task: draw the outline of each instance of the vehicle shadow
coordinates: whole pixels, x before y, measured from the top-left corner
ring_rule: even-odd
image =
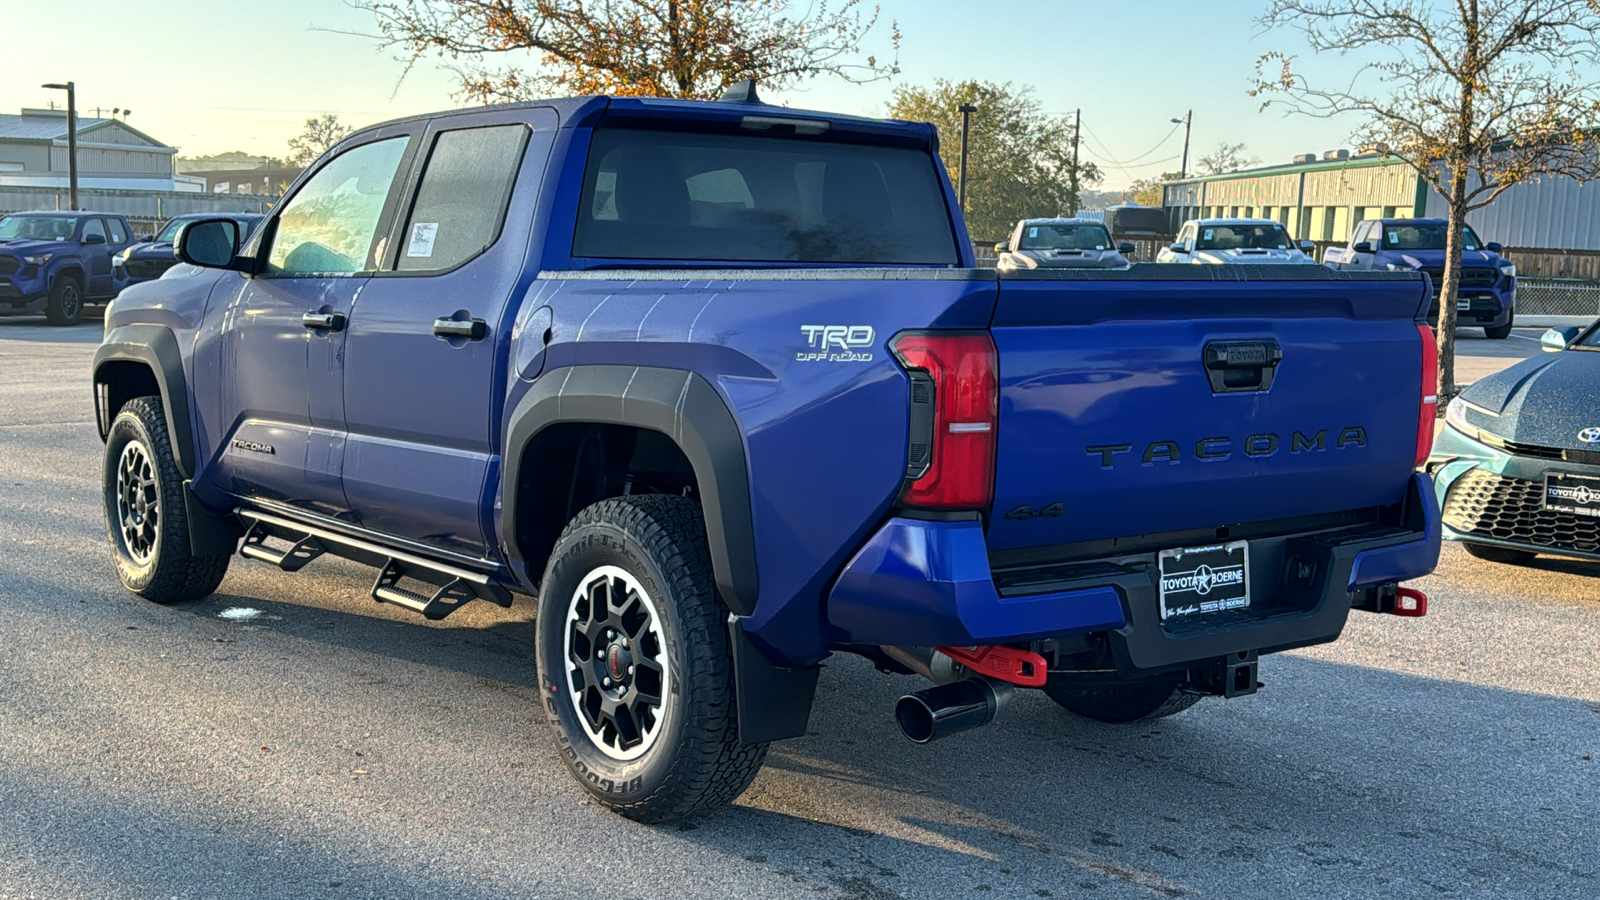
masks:
[[[73,326],[55,326],[48,324],[43,315],[11,316],[0,316],[0,341],[15,341],[66,344],[99,344],[103,337],[103,309],[86,309],[79,323]]]

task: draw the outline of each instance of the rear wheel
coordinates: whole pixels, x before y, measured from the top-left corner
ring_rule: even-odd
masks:
[[[1042,690],[1060,706],[1080,716],[1108,723],[1126,723],[1169,716],[1186,710],[1200,699],[1202,695],[1181,689],[1186,673],[1176,672],[1134,681],[1107,681],[1089,682],[1060,675],[1052,675]]]
[[[51,325],[68,326],[77,324],[82,313],[83,299],[83,289],[76,277],[71,275],[62,275],[57,280],[50,293],[45,310],[47,320]]]
[[[542,691],[561,755],[578,782],[599,802],[630,818],[646,822],[664,822],[706,812],[731,802],[751,783],[765,757],[767,744],[744,745],[739,740],[726,610],[717,597],[699,507],[687,498],[664,495],[615,497],[589,506],[569,523],[553,551],[540,588],[536,651]]]
[[[1463,542],[1462,546],[1471,555],[1477,558],[1498,563],[1514,565],[1522,565],[1532,562],[1538,555],[1534,552],[1490,545]]]
[[[226,574],[231,554],[199,556],[191,552],[183,483],[169,439],[164,412],[159,397],[138,397],[126,403],[113,422],[107,440],[103,469],[103,489],[107,532],[119,577],[127,590],[156,603],[169,603],[201,598],[214,592]]]

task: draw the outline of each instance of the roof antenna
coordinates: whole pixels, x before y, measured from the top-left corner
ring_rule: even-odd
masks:
[[[732,102],[758,104],[762,102],[757,95],[757,87],[755,78],[747,78],[729,86],[718,102]]]

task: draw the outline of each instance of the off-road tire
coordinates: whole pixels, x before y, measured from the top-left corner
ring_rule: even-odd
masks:
[[[58,277],[51,289],[45,308],[46,317],[49,324],[57,326],[70,326],[78,323],[82,314],[84,300],[82,284],[76,276],[68,274]]]
[[[191,551],[183,482],[170,441],[162,403],[158,397],[148,396],[131,399],[114,419],[107,440],[103,468],[103,494],[108,538],[119,577],[128,591],[153,602],[165,604],[197,599],[213,594],[226,574],[232,554],[196,556]],[[136,444],[145,461],[152,484],[146,492],[154,501],[155,520],[147,555],[134,548],[126,535],[119,500],[121,494],[119,476],[130,444]]]
[[[1510,565],[1525,565],[1535,560],[1537,556],[1536,552],[1468,542],[1463,542],[1462,546],[1471,555],[1481,560]]]
[[[663,823],[708,812],[731,802],[748,787],[765,759],[767,744],[742,744],[739,738],[731,651],[726,625],[728,611],[717,597],[700,508],[688,498],[665,495],[634,495],[603,500],[581,511],[566,527],[553,550],[542,581],[538,602],[536,652],[541,689],[560,755],[580,785],[600,803],[629,818],[646,823]],[[665,701],[652,739],[635,759],[614,758],[622,743],[604,751],[605,732],[597,734],[579,713],[578,700],[596,689],[574,662],[580,638],[568,634],[581,588],[610,566],[625,571],[649,598],[661,639],[659,651],[668,673]],[[584,643],[595,649],[597,659],[610,649]]]
[[[1186,674],[1178,672],[1135,681],[1103,681],[1091,682],[1053,675],[1042,690],[1060,706],[1080,716],[1102,722],[1119,724],[1166,717],[1184,711],[1201,699],[1201,695],[1182,689]]]

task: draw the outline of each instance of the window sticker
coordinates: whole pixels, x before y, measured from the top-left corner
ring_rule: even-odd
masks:
[[[1095,247],[1096,250],[1099,251],[1106,249],[1103,244],[1097,244]]]
[[[1028,230],[1028,238],[1036,238],[1038,235],[1038,227],[1030,227]]]
[[[434,246],[439,224],[418,222],[413,224],[413,226],[407,251],[407,257],[432,257]]]
[[[1388,241],[1391,243],[1400,243],[1400,236],[1398,232],[1390,231],[1388,234]]]
[[[1210,241],[1213,239],[1213,229],[1204,229],[1203,236],[1203,240]]]

